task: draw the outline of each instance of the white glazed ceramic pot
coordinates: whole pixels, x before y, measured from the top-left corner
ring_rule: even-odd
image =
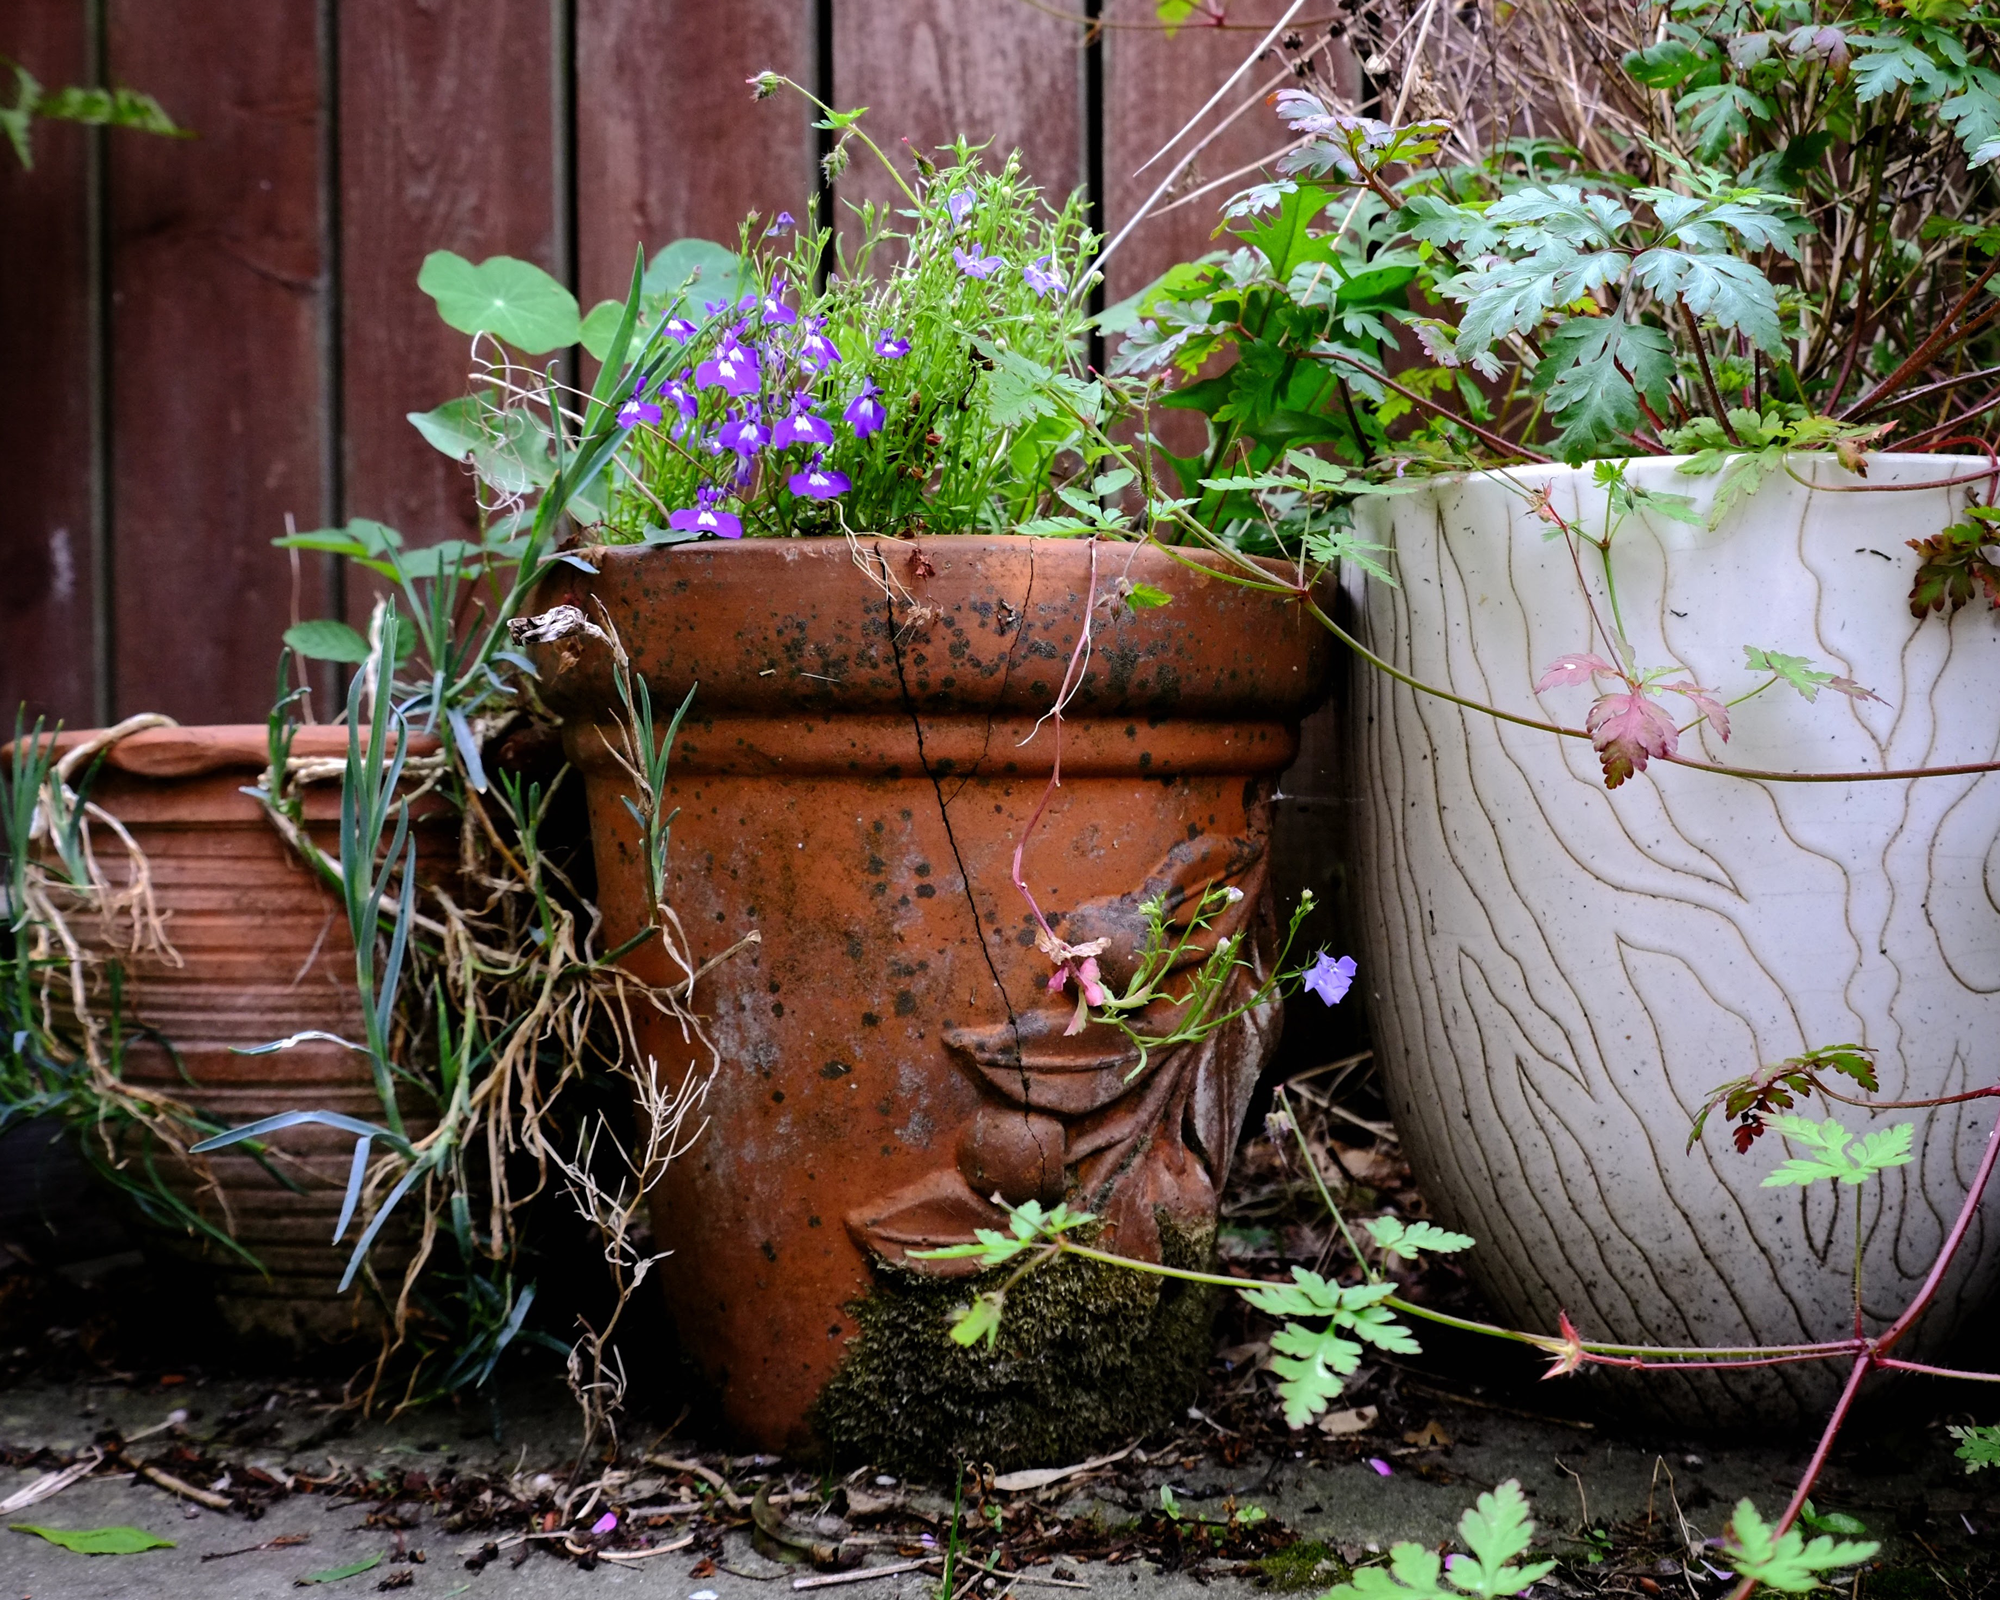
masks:
[[[1854,1040],[1878,1050],[1883,1098],[1952,1093],[1993,1081],[2000,1060],[2000,774],[1870,782],[1778,783],[1721,777],[1660,762],[1608,793],[1590,743],[1500,722],[1364,670],[1351,723],[1361,803],[1367,983],[1389,1098],[1420,1182],[1447,1221],[1479,1238],[1469,1266],[1498,1308],[1520,1325],[1552,1332],[1563,1309],[1588,1338],[1653,1344],[1768,1344],[1849,1336],[1855,1188],[1763,1188],[1785,1153],[1773,1133],[1739,1156],[1719,1112],[1700,1146],[1686,1149],[1691,1117],[1714,1085],[1809,1048]],[[1957,521],[1974,485],[1894,492],[1884,486],[1967,475],[1982,458],[1880,455],[1868,459],[1868,492],[1831,492],[1775,473],[1712,528],[1635,514],[1614,535],[1611,574],[1639,666],[1680,665],[1727,698],[1756,686],[1745,645],[1805,656],[1878,692],[1885,704],[1773,688],[1735,709],[1727,744],[1705,725],[1682,738],[1683,757],[1788,773],[1900,769],[2000,759],[2000,622],[1982,601],[1947,620],[1909,614],[1916,539]],[[1397,586],[1350,583],[1349,598],[1372,649],[1418,679],[1487,705],[1580,728],[1594,693],[1588,685],[1533,692],[1545,667],[1567,652],[1608,652],[1583,594],[1610,615],[1596,550],[1581,546],[1582,567],[1531,499],[1546,484],[1553,508],[1598,535],[1607,507],[1590,469],[1540,468],[1449,480],[1359,508],[1362,535],[1393,547]],[[1864,1188],[1866,1324],[1884,1327],[1914,1294],[1961,1204],[1995,1112],[1989,1100],[1916,1115],[1916,1160]],[[1658,1415],[1722,1428],[1818,1415],[1845,1377],[1845,1363],[1633,1379],[1630,1399]],[[1937,1301],[1899,1353],[1937,1349],[1992,1290],[2000,1239],[1978,1218]],[[1629,464],[1632,482],[1710,504],[1717,479],[1683,475],[1665,458]],[[1846,489],[1863,483],[1828,457],[1794,456],[1797,477]],[[1912,1116],[1814,1105],[1860,1131]]]

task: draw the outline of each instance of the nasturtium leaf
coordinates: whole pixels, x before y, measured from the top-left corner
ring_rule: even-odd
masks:
[[[302,656],[311,659],[358,665],[368,660],[370,651],[367,640],[349,624],[333,619],[314,619],[288,627],[283,634],[283,643]]]
[[[433,447],[455,460],[464,461],[487,442],[487,432],[484,422],[487,407],[479,396],[465,396],[445,403],[429,412],[406,414],[407,419]]]
[[[701,238],[685,238],[671,242],[656,253],[642,277],[642,295],[666,297],[666,315],[691,307],[697,314],[706,303],[727,300],[733,302],[756,287],[756,277],[737,254],[721,244]]]
[[[369,1558],[342,1566],[307,1574],[296,1580],[296,1586],[307,1586],[334,1583],[365,1573],[381,1565],[384,1556],[378,1553]]]
[[[518,258],[500,256],[475,264],[450,251],[434,251],[425,258],[417,283],[436,303],[441,317],[449,326],[470,334],[490,333],[529,355],[541,354],[580,341],[581,325],[575,296],[541,268]]]
[[[624,303],[613,300],[605,300],[598,303],[582,320],[580,327],[580,341],[588,353],[596,360],[604,361],[624,314]]]
[[[176,1543],[132,1526],[115,1526],[90,1529],[61,1529],[29,1524],[10,1524],[12,1531],[34,1535],[73,1552],[91,1555],[138,1553],[157,1548],[174,1548]]]

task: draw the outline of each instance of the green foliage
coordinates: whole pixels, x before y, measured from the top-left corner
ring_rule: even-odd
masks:
[[[1490,1600],[1519,1595],[1555,1569],[1553,1560],[1516,1565],[1532,1548],[1535,1529],[1518,1482],[1510,1479],[1480,1496],[1459,1522],[1459,1536],[1468,1553],[1454,1553],[1447,1559],[1416,1543],[1399,1543],[1392,1548],[1388,1566],[1356,1568],[1350,1581],[1329,1591],[1323,1600],[1458,1600],[1465,1595]]]
[[[29,1524],[10,1524],[11,1531],[34,1535],[73,1552],[89,1555],[118,1555],[140,1553],[154,1549],[176,1547],[176,1543],[135,1527],[113,1526],[88,1529],[61,1529]]]
[[[12,66],[15,78],[15,100],[13,106],[0,106],[0,123],[23,169],[32,171],[32,122],[37,118],[149,133],[174,138],[193,138],[193,133],[177,125],[155,97],[124,87],[67,87],[48,93],[26,67],[0,56],[0,67]]]
[[[511,257],[492,257],[476,265],[453,252],[440,250],[425,256],[417,285],[435,301],[440,316],[449,326],[469,334],[490,334],[528,354],[536,355],[581,342],[582,325],[575,296],[537,265]]]
[[[1866,1561],[1880,1551],[1879,1543],[1841,1540],[1822,1534],[1808,1542],[1794,1527],[1778,1535],[1763,1521],[1750,1500],[1739,1501],[1730,1524],[1724,1546],[1729,1562],[1741,1576],[1786,1593],[1806,1593],[1823,1586],[1826,1580],[1822,1575]]]
[[[284,644],[306,658],[359,665],[371,655],[367,640],[356,630],[346,623],[330,619],[320,619],[293,625],[283,635]]]
[[[2000,1425],[1980,1425],[1966,1426],[1950,1425],[1946,1431],[1959,1442],[1954,1455],[1965,1464],[1966,1473],[1977,1472],[1989,1466],[2000,1466]]]
[[[1831,1117],[1819,1123],[1793,1113],[1771,1117],[1771,1125],[1785,1137],[1807,1147],[1813,1154],[1790,1158],[1763,1180],[1763,1187],[1804,1186],[1825,1178],[1853,1185],[1863,1183],[1886,1169],[1911,1162],[1914,1123],[1903,1123],[1869,1133],[1850,1149],[1854,1136]]]
[[[567,508],[603,542],[663,544],[707,536],[993,531],[1130,536],[1131,518],[1087,488],[1110,453],[1103,386],[1079,370],[1091,240],[1081,198],[1046,205],[1013,156],[993,169],[961,143],[941,169],[926,164],[904,207],[861,206],[853,239],[745,222],[737,250],[696,238],[672,242],[644,264],[626,306],[606,302],[580,318],[574,297],[537,267],[505,257],[474,264],[442,250],[427,258],[419,282],[454,329],[496,337],[531,355],[578,343],[605,361],[585,420],[616,419],[604,483],[588,495],[572,490]],[[495,382],[411,420],[438,449],[472,465],[504,536],[529,502],[548,492],[563,451],[550,399]],[[662,357],[640,382],[630,382],[615,348],[619,330]],[[827,114],[830,129],[863,141],[859,112]],[[706,506],[728,522],[691,520]]]
[[[1091,1213],[1073,1212],[1062,1202],[1047,1212],[1033,1199],[1009,1209],[1009,1232],[987,1229],[976,1229],[976,1242],[910,1253],[913,1259],[976,1259],[984,1269],[1006,1264],[1034,1243],[1047,1241],[1096,1221]]]
[[[1692,1122],[1687,1148],[1692,1149],[1702,1136],[1708,1116],[1718,1105],[1737,1126],[1732,1137],[1739,1153],[1747,1152],[1777,1112],[1791,1110],[1798,1098],[1825,1090],[1820,1074],[1830,1073],[1849,1078],[1861,1091],[1872,1094],[1880,1089],[1871,1048],[1848,1043],[1817,1048],[1729,1081],[1710,1091]]]
[[[1432,121],[1397,128],[1359,116],[1303,85],[1273,96],[1298,145],[1224,208],[1223,248],[1179,265],[1100,322],[1123,337],[1112,371],[1146,385],[1148,404],[1197,410],[1210,421],[1207,449],[1187,461],[1159,449],[1162,467],[1207,490],[1198,515],[1259,554],[1285,548],[1229,479],[1257,475],[1288,447],[1321,450],[1382,483],[1421,469],[1458,470],[1537,452],[1572,462],[1685,449],[1702,458],[1690,471],[1719,471],[1718,518],[1794,451],[1836,449],[1856,462],[1897,422],[1903,436],[1940,435],[1955,399],[1924,416],[1887,410],[1899,390],[2000,365],[2000,324],[1954,310],[1999,246],[1986,167],[2000,157],[2000,18],[1959,8],[1941,25],[1925,6],[1822,7],[1800,0],[1666,0],[1621,8],[1593,25],[1594,69],[1552,59],[1527,7],[1478,8],[1429,31],[1464,35],[1441,49],[1453,60],[1484,62],[1553,120],[1553,138],[1450,141]],[[1963,604],[1982,575],[1953,560],[1922,594],[1926,605]],[[1997,394],[1990,381],[1961,390],[1967,418],[1983,416]],[[1448,151],[1484,147],[1476,164],[1453,164]]]
[[[1798,1519],[1801,1524],[1813,1532],[1849,1537],[1863,1536],[1869,1531],[1866,1524],[1854,1516],[1836,1511],[1819,1512],[1810,1498],[1802,1504]]]
[[[1438,1228],[1425,1220],[1407,1224],[1392,1215],[1367,1220],[1365,1228],[1385,1255],[1413,1261],[1426,1251],[1434,1253],[1456,1253],[1472,1248],[1475,1242],[1470,1236]]]
[[[1984,595],[1993,609],[2000,609],[2000,566],[1987,551],[2000,540],[1993,523],[1995,508],[1972,506],[1966,519],[1931,536],[1906,542],[1919,554],[1920,562],[1910,593],[1910,612],[1920,619],[1932,611],[1949,616]]]
[[[1272,1337],[1272,1368],[1280,1375],[1279,1391],[1288,1427],[1303,1427],[1343,1392],[1345,1376],[1357,1369],[1366,1343],[1397,1354],[1420,1354],[1420,1346],[1383,1302],[1394,1293],[1394,1284],[1376,1281],[1342,1288],[1301,1267],[1292,1268],[1293,1285],[1266,1285],[1240,1291],[1243,1299],[1254,1307],[1276,1317],[1322,1320],[1322,1327],[1312,1328],[1291,1320]]]

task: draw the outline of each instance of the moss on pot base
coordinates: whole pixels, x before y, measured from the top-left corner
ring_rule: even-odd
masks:
[[[1073,1462],[1183,1418],[1210,1357],[1210,1333],[1219,1290],[1065,1256],[1034,1272],[1010,1293],[996,1348],[963,1349],[945,1336],[951,1311],[1006,1280],[1011,1267],[968,1279],[941,1279],[877,1263],[875,1290],[848,1308],[857,1325],[846,1359],[815,1407],[814,1430],[838,1455],[908,1470],[955,1470],[960,1462],[986,1463],[999,1470]],[[1160,1218],[1163,1258],[1169,1266],[1205,1271],[1212,1261],[1213,1231],[1191,1234]]]

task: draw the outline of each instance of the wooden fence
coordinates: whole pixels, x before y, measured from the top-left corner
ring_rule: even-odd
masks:
[[[41,123],[33,172],[0,163],[0,709],[19,702],[77,725],[157,709],[185,721],[260,720],[271,696],[280,635],[291,619],[365,611],[366,596],[331,557],[293,562],[269,543],[291,516],[301,529],[371,516],[423,541],[467,532],[473,503],[462,469],[430,449],[404,419],[463,391],[467,341],[442,325],[414,280],[427,251],[524,256],[567,280],[586,305],[623,292],[634,250],[689,235],[731,240],[745,210],[808,212],[818,139],[796,97],[753,103],[744,80],[770,66],[869,114],[877,142],[932,147],[958,134],[1021,148],[1033,177],[1057,192],[1100,179],[1102,221],[1115,232],[1160,176],[1136,170],[1228,77],[1284,8],[1282,0],[1230,0],[1227,24],[1160,33],[1148,0],[14,0],[0,15],[0,49],[50,85],[103,81],[150,91],[197,137],[184,142]],[[1206,243],[1223,189],[1147,223],[1108,269],[1113,300]],[[1253,106],[1205,150],[1184,186],[1243,168],[1279,144],[1275,119]],[[833,200],[880,194],[878,176],[857,160]]]

